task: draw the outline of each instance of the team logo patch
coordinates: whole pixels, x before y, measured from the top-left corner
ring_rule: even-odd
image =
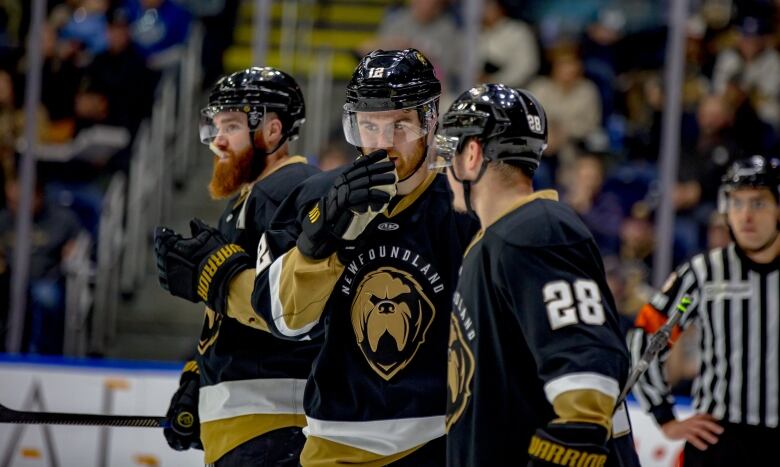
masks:
[[[352,323],[358,345],[372,369],[385,380],[389,380],[411,362],[423,342],[435,316],[434,306],[417,281],[407,272],[391,267],[383,267],[366,275],[358,285],[351,309],[352,315]]]
[[[451,317],[448,357],[448,374],[447,378],[448,400],[448,408],[445,421],[447,430],[456,422],[465,410],[471,397],[471,392],[470,388],[475,366],[475,359],[460,327],[457,318],[454,313]]]

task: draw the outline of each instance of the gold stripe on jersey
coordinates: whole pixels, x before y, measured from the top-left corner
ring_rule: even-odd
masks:
[[[269,176],[280,169],[286,166],[299,163],[306,164],[308,163],[307,159],[303,156],[299,155],[289,156],[285,161],[278,165],[268,172],[262,175],[258,180],[261,180]]]
[[[503,213],[496,218],[491,225],[497,221],[520,207],[533,201],[539,199],[558,201],[559,199],[558,193],[554,190],[550,189],[537,191],[527,196],[523,197],[513,204]],[[483,230],[490,226],[482,226]]]
[[[537,199],[545,199],[557,201],[558,199],[558,195],[556,191],[547,189],[549,190],[542,190],[535,192],[528,196],[523,197],[517,202],[510,206],[510,208],[495,219],[494,223],[511,212],[528,203]],[[485,226],[477,232],[471,242],[466,249],[463,255],[465,257],[472,248],[483,238],[485,229],[492,225],[492,223]]]
[[[201,440],[204,447],[204,463],[210,464],[215,462],[232,449],[256,437],[277,429],[288,427],[306,427],[305,415],[281,414],[274,415],[252,414],[217,420],[201,423]]]
[[[609,396],[599,391],[591,389],[577,389],[563,392],[554,399],[552,404],[555,412],[559,417],[552,422],[557,423],[588,423],[597,424],[604,427],[608,433],[611,432],[612,418],[613,409],[616,401],[614,397]]]
[[[347,465],[363,467],[382,467],[407,456],[422,446],[417,446],[405,451],[389,455],[378,454],[331,441],[326,439],[314,436],[308,436],[300,457],[300,462],[303,467],[331,467],[335,465]]]
[[[296,247],[283,256],[278,291],[278,297],[271,297],[272,301],[277,299],[281,305],[281,316],[287,329],[298,330],[318,321],[333,290],[344,269],[343,265],[338,261],[336,254],[322,260],[313,260],[305,257]],[[274,319],[280,319],[275,314]]]
[[[465,250],[463,254],[464,258],[473,247],[483,238],[484,234],[484,230],[479,230],[475,235]]]
[[[199,374],[199,368],[197,363],[195,360],[191,360],[186,362],[184,366],[182,371],[185,372],[190,372],[194,373]]]
[[[230,282],[229,288],[227,312],[226,313],[228,317],[235,319],[242,324],[262,331],[269,332],[269,328],[265,320],[256,313],[252,307],[251,300],[255,278],[255,269],[249,269],[241,272]]]
[[[399,214],[417,200],[427,189],[433,182],[438,174],[437,172],[431,172],[421,184],[416,187],[413,191],[406,195],[388,212],[383,213],[387,218],[391,218]]]
[[[285,161],[264,174],[254,182],[243,185],[241,188],[240,194],[233,206],[234,209],[243,204],[248,198],[252,191],[253,185],[258,181],[266,178],[283,167],[293,164],[300,163],[307,164],[308,162],[306,158],[302,156],[290,156]]]

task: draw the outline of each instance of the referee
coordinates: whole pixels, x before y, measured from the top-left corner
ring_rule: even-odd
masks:
[[[695,322],[701,330],[699,344],[701,363],[693,385],[693,416],[677,421],[672,409],[674,403],[663,367],[670,348],[665,348],[636,385],[633,393],[643,407],[653,415],[667,438],[686,441],[682,462],[684,466],[715,466],[760,465],[765,450],[780,440],[779,418],[780,406],[780,160],[759,156],[733,163],[723,180],[719,195],[719,212],[726,214],[733,241],[723,248],[717,248],[696,256],[673,272],[664,286],[640,312],[627,338],[633,361],[638,361],[649,336],[662,326],[668,314],[685,293],[694,297],[693,304],[680,322],[683,330]]]

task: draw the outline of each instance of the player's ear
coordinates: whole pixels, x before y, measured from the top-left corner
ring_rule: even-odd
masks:
[[[465,165],[468,172],[469,173],[477,174],[482,164],[483,156],[482,145],[475,139],[471,139],[467,145]]]
[[[278,142],[282,135],[282,121],[273,114],[269,114],[266,122],[263,129],[264,135],[266,141],[271,142],[275,145]]]

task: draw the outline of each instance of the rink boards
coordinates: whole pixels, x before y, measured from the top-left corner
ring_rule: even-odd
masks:
[[[98,360],[74,360],[54,358],[16,358],[0,356],[0,404],[19,410],[161,416],[165,414],[171,396],[178,386],[180,364]],[[77,467],[202,466],[202,451],[175,452],[167,446],[160,429],[16,425],[0,424],[0,467],[35,467],[42,466]],[[646,467],[674,467],[681,445],[666,441],[650,418],[639,410],[635,403],[630,402],[629,409],[642,465]],[[678,404],[678,417],[691,412],[687,404]]]

